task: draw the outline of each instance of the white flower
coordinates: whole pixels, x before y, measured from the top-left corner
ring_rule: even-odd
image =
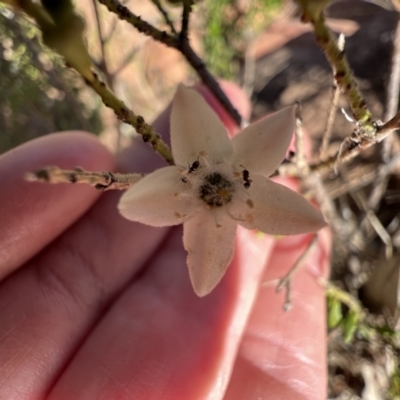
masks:
[[[281,163],[291,140],[295,124],[295,107],[289,107],[254,123],[230,140],[221,121],[200,95],[192,90],[180,86],[174,98],[171,119],[171,133],[172,151],[176,166],[169,166],[155,171],[138,182],[122,196],[119,205],[120,213],[128,219],[157,227],[184,224],[183,244],[188,253],[187,262],[192,283],[197,295],[203,296],[212,291],[224,274],[233,257],[237,224],[272,235],[289,235],[315,231],[326,225],[321,214],[300,195],[267,179]]]

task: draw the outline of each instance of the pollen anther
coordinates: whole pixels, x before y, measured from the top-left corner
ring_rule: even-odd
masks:
[[[206,175],[203,182],[199,188],[199,195],[200,199],[204,201],[208,206],[213,207],[220,207],[224,205],[229,203],[232,199],[234,191],[235,191],[233,183],[223,175],[218,172],[213,172],[213,173]]]

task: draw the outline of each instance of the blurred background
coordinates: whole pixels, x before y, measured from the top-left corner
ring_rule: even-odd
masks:
[[[394,151],[389,161],[382,158],[382,146],[377,145],[336,172],[324,175],[321,182],[325,192],[322,207],[329,206],[330,214],[326,215],[334,234],[331,281],[336,289],[327,292],[329,364],[329,399],[400,399],[399,270],[400,258],[400,167]],[[311,138],[314,161],[320,159],[320,150],[331,107],[334,89],[331,68],[316,43],[310,25],[300,22],[300,13],[292,0],[204,0],[196,2],[190,21],[189,39],[194,49],[203,59],[214,76],[235,81],[250,96],[253,107],[252,120],[297,101],[301,103],[304,128]],[[29,18],[0,4],[0,154],[30,139],[56,131],[78,129],[93,132],[112,150],[128,145],[135,132],[133,128],[118,121],[112,111],[103,106],[99,98],[75,72],[65,67],[63,59],[41,44],[41,34]],[[85,40],[94,64],[102,79],[130,108],[150,122],[165,108],[172,98],[178,83],[193,84],[199,79],[180,53],[139,33],[127,23],[119,21],[95,0],[76,1],[76,9],[86,22]],[[400,51],[394,47],[399,15],[396,1],[333,0],[326,12],[327,24],[334,33],[344,35],[346,53],[374,119],[384,119],[388,101],[387,87],[393,69],[392,58]],[[151,0],[121,1],[145,21],[162,30],[170,30],[157,5],[161,4],[178,30],[180,26],[181,6],[172,2]],[[335,117],[326,154],[333,154],[346,136],[350,135],[354,128],[342,111],[351,114],[347,101],[342,95],[332,113]],[[391,147],[400,149],[397,133],[392,139]]]
[[[2,78],[0,82],[0,153],[35,137],[59,130],[82,129],[98,134],[113,149],[117,142],[116,134],[127,136],[134,134],[132,127],[117,122],[113,112],[103,107],[97,95],[85,85],[79,75],[65,67],[64,60],[41,43],[41,33],[26,15],[17,13],[0,3],[0,65]],[[86,22],[85,38],[92,60],[101,72],[102,78],[119,98],[147,121],[152,121],[171,99],[179,82],[190,84],[197,81],[196,75],[178,52],[139,33],[128,24],[120,21],[103,6],[92,0],[76,2],[76,9]],[[191,19],[190,38],[193,47],[205,60],[216,76],[233,80],[238,79],[243,58],[250,41],[264,29],[273,16],[280,12],[282,4],[280,0],[233,1],[225,0],[216,2],[210,0],[198,2]],[[122,2],[156,28],[169,30],[162,16],[153,1],[132,0]],[[179,7],[163,2],[173,23],[179,27],[181,11]]]

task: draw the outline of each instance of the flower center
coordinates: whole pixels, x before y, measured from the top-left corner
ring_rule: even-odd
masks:
[[[199,187],[199,196],[208,206],[213,207],[220,207],[228,203],[232,200],[233,194],[235,190],[233,183],[229,180],[223,175],[218,172],[214,172],[205,176],[203,182]]]

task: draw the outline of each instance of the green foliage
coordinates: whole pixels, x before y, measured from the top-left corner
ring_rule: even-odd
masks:
[[[328,297],[328,325],[329,329],[332,329],[336,327],[341,321],[343,317],[342,310],[342,304],[339,300],[332,297]]]
[[[388,399],[396,400],[400,400],[400,372],[397,370],[394,375],[392,375],[390,383],[390,387],[388,391]]]
[[[350,294],[335,286],[330,284],[326,292],[327,302],[328,327],[331,329],[340,328],[342,332],[344,342],[348,343],[352,341],[356,332],[363,326],[365,315],[358,300],[352,297]],[[365,334],[367,332],[364,328]]]
[[[343,337],[345,342],[348,343],[352,341],[355,333],[358,327],[360,321],[360,317],[358,313],[355,312],[350,310],[346,316],[345,316],[341,322],[341,324],[343,331]]]
[[[272,17],[281,4],[281,0],[254,0],[249,2],[245,10],[239,6],[237,0],[207,0],[204,7],[206,11],[205,20],[205,30],[203,39],[204,47],[205,61],[212,72],[219,77],[228,78],[232,79],[237,74],[239,65],[238,62],[244,53],[246,49],[248,39],[260,31]]]
[[[2,133],[0,137],[0,153],[5,151],[35,137],[48,133],[61,130],[81,129],[98,132],[102,129],[98,111],[99,104],[89,104],[81,98],[87,89],[82,83],[80,78],[66,68],[61,57],[57,56],[39,42],[40,32],[26,17],[12,12],[4,6],[0,5],[0,71],[1,75],[0,86],[0,129]]]
[[[352,343],[357,333],[357,339],[372,342],[379,340],[392,347],[397,348],[400,338],[400,334],[387,324],[382,324],[382,320],[378,323],[372,318],[368,317],[368,312],[362,308],[360,301],[347,292],[331,284],[326,289],[328,329],[340,329],[342,333],[342,338],[345,343]]]

